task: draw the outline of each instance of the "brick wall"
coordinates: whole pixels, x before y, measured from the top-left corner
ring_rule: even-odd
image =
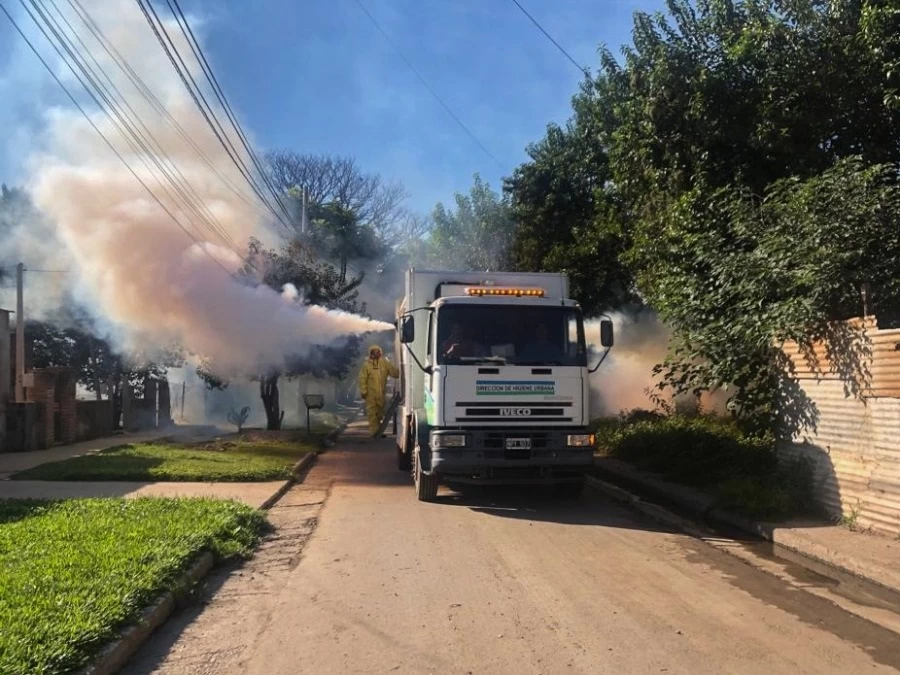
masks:
[[[47,448],[52,446],[56,443],[55,424],[55,415],[57,408],[55,396],[56,377],[54,373],[42,370],[37,370],[32,372],[34,377],[34,386],[26,390],[27,400],[37,403],[43,407],[43,412],[37,432],[38,444],[39,448]]]
[[[57,375],[56,381],[55,398],[59,411],[60,421],[59,429],[60,435],[56,442],[67,444],[75,442],[77,434],[76,387],[76,378],[74,373],[66,373],[62,372]]]

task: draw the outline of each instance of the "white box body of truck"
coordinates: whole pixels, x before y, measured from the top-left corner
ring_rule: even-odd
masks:
[[[398,303],[397,353],[400,361],[402,397],[398,435],[398,463],[401,469],[412,469],[420,499],[432,499],[440,482],[553,483],[579,490],[584,475],[593,465],[593,441],[589,433],[588,367],[583,318],[578,303],[568,298],[568,277],[553,273],[484,273],[411,270],[407,272],[405,296]]]

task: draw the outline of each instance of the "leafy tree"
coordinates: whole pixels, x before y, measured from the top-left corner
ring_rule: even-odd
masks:
[[[548,266],[562,262],[608,269],[606,251],[617,250],[628,271],[602,283],[595,298],[633,277],[639,295],[660,312],[673,331],[673,356],[663,367],[667,384],[681,390],[733,385],[738,393],[734,403],[741,412],[771,421],[772,406],[786,386],[772,341],[790,337],[806,344],[835,328],[829,321],[861,313],[859,285],[868,284],[882,312],[897,301],[897,289],[886,270],[897,269],[896,220],[892,222],[900,148],[900,108],[897,104],[898,16],[896,3],[888,0],[696,0],[668,0],[668,14],[635,14],[633,40],[619,63],[607,50],[601,51],[601,72],[573,98],[574,116],[565,129],[553,128],[506,184],[517,219],[523,224],[517,238],[517,256],[523,264]],[[549,231],[554,218],[569,222],[561,233]],[[577,255],[586,246],[593,246],[597,254]]]
[[[884,105],[894,111],[900,109],[900,6],[891,0],[867,2],[863,7],[861,24],[863,39],[867,49],[874,53],[883,53],[882,66],[885,88]]]
[[[497,194],[476,173],[474,183],[468,195],[457,193],[455,197],[455,211],[447,208],[442,203],[438,203],[432,214],[433,224],[429,239],[429,257],[433,263],[449,270],[500,270],[508,268],[514,228],[507,201]]]
[[[871,286],[875,303],[887,308],[900,297],[900,279],[895,272],[900,256],[900,187],[896,165],[866,166],[860,159],[847,159],[809,180],[787,179],[773,183],[762,201],[744,189],[724,188],[708,195],[697,189],[682,197],[666,214],[665,238],[637,243],[644,251],[654,248],[669,261],[664,274],[645,268],[638,277],[650,303],[676,328],[673,357],[660,368],[667,385],[677,388],[712,389],[727,383],[736,389],[732,403],[739,413],[751,414],[767,426],[773,422],[774,406],[789,388],[779,344],[792,339],[809,348],[815,340],[827,339],[834,347],[828,359],[851,385],[865,378],[864,351],[847,350],[859,336],[854,324],[836,323],[863,313],[861,287]]]
[[[262,283],[280,292],[289,283],[302,292],[305,303],[352,312],[357,311],[358,288],[364,279],[361,275],[349,279],[331,264],[316,259],[308,248],[298,241],[290,241],[279,251],[264,248],[259,240],[251,239],[248,248],[247,262],[239,274],[245,282],[251,284]]]
[[[381,245],[373,229],[362,224],[354,211],[334,201],[324,205],[315,204],[311,210],[312,220],[311,242],[314,249],[320,252],[325,259],[337,262],[342,282],[346,282],[348,271],[348,262],[353,261],[379,259],[388,253],[387,247]]]
[[[587,312],[619,307],[634,299],[630,275],[620,260],[624,247],[616,194],[608,188],[610,177],[609,162],[589,106],[581,104],[565,128],[549,124],[545,138],[527,148],[531,160],[517,168],[505,183],[504,189],[510,200],[512,216],[517,223],[513,249],[514,264],[521,270],[565,272],[569,275],[573,296],[578,298]],[[593,87],[588,81],[584,86]]]
[[[121,415],[123,387],[127,384],[139,392],[146,377],[165,381],[167,369],[181,364],[180,354],[175,350],[167,350],[156,355],[156,360],[151,362],[137,357],[126,358],[115,350],[108,341],[94,334],[85,320],[86,316],[82,311],[62,310],[50,321],[28,321],[25,327],[26,343],[31,346],[33,366],[37,368],[54,367],[70,368],[75,370],[78,383],[95,394],[97,400],[101,400],[104,389],[113,404],[113,420],[119,420]]]

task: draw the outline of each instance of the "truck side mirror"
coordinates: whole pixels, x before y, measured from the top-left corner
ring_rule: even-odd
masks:
[[[603,317],[600,321],[600,343],[603,348],[611,348],[614,343],[614,330],[612,320]]]
[[[414,317],[409,315],[408,315],[401,318],[399,327],[400,333],[400,342],[403,344],[409,344],[413,342],[415,337],[415,330]]]

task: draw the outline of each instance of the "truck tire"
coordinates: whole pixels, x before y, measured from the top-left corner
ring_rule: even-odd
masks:
[[[553,486],[553,492],[555,497],[567,500],[575,500],[579,498],[584,491],[585,481],[583,477],[576,480],[560,483]]]
[[[423,473],[419,456],[418,448],[413,454],[414,472],[413,470],[414,477],[415,489],[417,500],[426,502],[432,501],[436,498],[439,484],[439,478],[435,475],[427,475]]]

